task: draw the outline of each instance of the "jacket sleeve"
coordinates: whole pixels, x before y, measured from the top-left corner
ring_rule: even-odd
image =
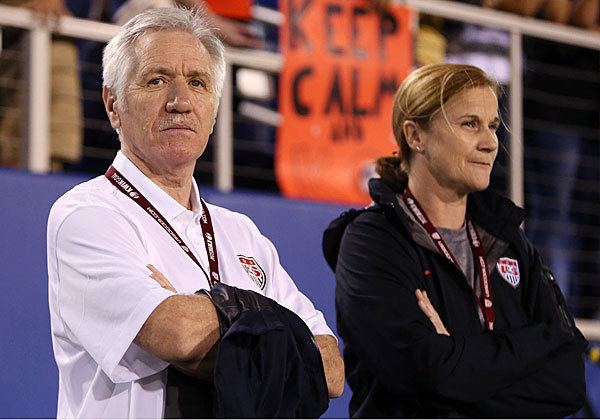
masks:
[[[551,271],[544,264],[539,254],[523,235],[522,239],[527,248],[528,260],[531,262],[528,275],[529,280],[523,294],[524,303],[531,324],[543,322],[571,337],[571,342],[550,353],[550,359],[540,371],[501,391],[492,398],[475,405],[469,415],[480,417],[511,417],[518,411],[519,416],[528,417],[564,417],[577,411],[584,404],[586,393],[583,353],[588,343],[576,327],[573,317],[567,307],[563,296]]]
[[[519,329],[500,332],[487,332],[472,336],[446,336],[437,334],[433,326],[417,306],[415,290],[421,287],[422,274],[414,246],[405,240],[381,213],[368,212],[362,215],[349,225],[342,240],[336,271],[336,304],[338,319],[344,330],[344,339],[379,381],[398,395],[427,394],[445,401],[460,403],[476,402],[488,398],[542,368],[549,358],[549,354],[570,339],[542,322]]]
[[[503,390],[491,398],[483,400],[470,406],[462,413],[472,417],[480,417],[509,418],[513,417],[528,418],[548,418],[563,417],[573,414],[583,406],[586,397],[585,390],[584,363],[580,345],[576,343],[571,343],[558,350],[550,362],[545,364],[541,370]]]

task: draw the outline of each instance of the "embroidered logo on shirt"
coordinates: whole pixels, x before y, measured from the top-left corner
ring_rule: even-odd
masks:
[[[256,283],[260,290],[263,290],[266,284],[266,276],[264,271],[258,263],[254,257],[247,257],[242,255],[238,255],[238,258],[242,266],[251,279]]]
[[[518,263],[515,259],[507,258],[500,258],[497,263],[497,268],[499,273],[505,281],[507,281],[512,287],[516,288],[520,282],[520,275]]]

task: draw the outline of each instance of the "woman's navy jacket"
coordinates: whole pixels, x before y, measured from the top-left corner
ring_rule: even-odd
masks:
[[[336,274],[336,306],[338,331],[343,341],[347,380],[353,392],[349,413],[354,417],[563,417],[578,410],[585,400],[585,385],[583,355],[587,343],[576,327],[553,276],[519,227],[525,212],[508,200],[488,191],[469,195],[467,208],[486,250],[496,314],[495,331],[484,331],[478,312],[474,295],[463,273],[441,255],[425,231],[404,212],[395,193],[381,180],[370,180],[370,192],[375,204],[368,209],[348,211],[331,223],[324,235],[323,248],[326,259]],[[416,289],[425,290],[451,335],[438,335],[433,325],[417,306]],[[497,261],[518,262],[518,282],[511,284],[498,272]]]

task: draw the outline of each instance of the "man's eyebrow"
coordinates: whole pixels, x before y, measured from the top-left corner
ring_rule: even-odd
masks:
[[[159,74],[169,76],[173,76],[174,74],[173,70],[165,67],[150,67],[143,72],[142,75],[145,76],[152,74]],[[186,73],[186,77],[194,77],[211,78],[211,73],[206,71],[198,70],[192,70]]]
[[[198,70],[192,70],[187,73],[186,74],[187,77],[194,77],[211,78],[211,73],[206,71]]]
[[[152,74],[160,74],[164,75],[169,76],[173,75],[173,71],[165,67],[151,67],[147,69],[142,73],[144,77],[145,76]]]

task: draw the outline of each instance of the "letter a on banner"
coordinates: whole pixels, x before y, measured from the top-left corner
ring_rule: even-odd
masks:
[[[285,23],[280,32],[284,61],[280,82],[280,110],[284,120],[278,131],[275,164],[277,182],[285,196],[347,203],[368,203],[367,182],[374,173],[374,161],[380,156],[389,154],[398,149],[392,134],[391,111],[395,91],[412,68],[412,38],[410,29],[411,13],[408,9],[397,6],[390,7],[383,15],[373,11],[366,0],[279,0],[280,8],[285,17]]]

